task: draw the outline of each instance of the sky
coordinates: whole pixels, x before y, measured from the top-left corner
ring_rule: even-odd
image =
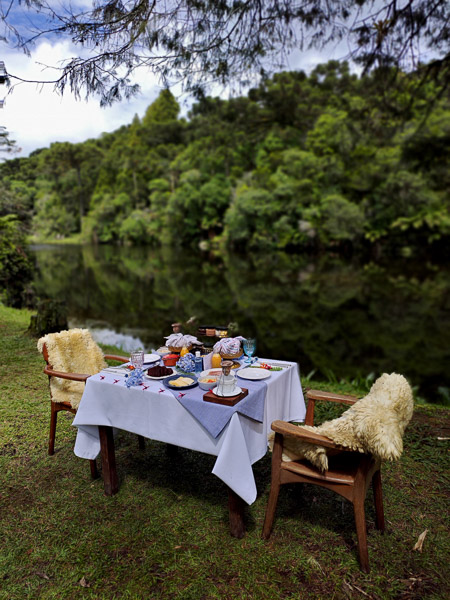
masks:
[[[22,150],[14,156],[26,156],[35,149],[49,146],[51,142],[61,141],[80,142],[93,137],[97,137],[103,132],[113,131],[122,125],[131,122],[135,114],[142,116],[148,106],[157,96],[161,88],[151,74],[142,71],[137,73],[137,81],[141,86],[141,93],[135,99],[114,104],[112,107],[101,108],[98,99],[78,100],[67,90],[62,97],[55,91],[52,84],[42,85],[31,83],[19,83],[8,93],[6,86],[0,86],[0,97],[5,99],[4,107],[0,111],[0,122],[9,132],[11,137]],[[30,58],[19,51],[1,50],[0,60],[4,61],[8,72],[20,74],[21,78],[33,80],[52,79],[52,73],[42,67],[43,64],[56,64],[65,57],[76,55],[68,41],[44,41],[37,45]]]
[[[27,155],[38,148],[47,147],[53,142],[69,141],[74,143],[97,137],[104,132],[109,132],[131,122],[135,114],[142,117],[146,109],[156,98],[162,89],[155,77],[149,70],[142,68],[136,71],[135,80],[141,87],[140,95],[128,101],[122,101],[101,109],[98,98],[76,100],[68,88],[62,97],[54,89],[52,84],[18,83],[9,91],[5,85],[0,86],[0,98],[5,100],[4,105],[0,112],[0,125],[4,126],[10,134],[11,139],[15,140],[21,151],[8,158]],[[52,80],[55,72],[42,65],[56,65],[65,58],[78,55],[78,51],[69,40],[51,39],[43,39],[35,45],[30,58],[21,51],[0,45],[0,60],[4,60],[7,71],[29,80]],[[331,48],[324,53],[310,52],[293,54],[285,69],[302,69],[308,72],[318,64],[333,58],[341,58],[337,49]],[[181,106],[181,113],[186,114],[192,101],[179,86],[171,89]],[[227,93],[222,91],[222,96],[227,97]]]

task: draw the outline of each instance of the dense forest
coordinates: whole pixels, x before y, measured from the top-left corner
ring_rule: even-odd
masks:
[[[0,214],[4,227],[13,227],[13,221],[23,224],[36,240],[75,239],[88,242],[108,243],[197,245],[203,248],[221,244],[237,249],[279,249],[288,250],[390,245],[411,246],[440,243],[450,236],[448,148],[450,139],[450,101],[432,81],[422,84],[413,76],[397,77],[395,85],[385,84],[390,72],[376,71],[364,77],[351,73],[347,64],[333,61],[317,67],[309,76],[302,72],[280,72],[249,91],[248,95],[227,100],[205,96],[194,104],[187,118],[179,118],[180,107],[170,90],[163,90],[141,119],[137,115],[131,124],[80,144],[55,143],[24,158],[11,159],[0,165]]]

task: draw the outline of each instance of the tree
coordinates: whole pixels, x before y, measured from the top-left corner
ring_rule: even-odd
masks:
[[[13,153],[21,150],[17,147],[15,141],[10,139],[9,133],[4,126],[0,126],[0,153]]]
[[[398,78],[398,98],[390,92],[391,105],[381,101],[382,75],[378,70],[366,76],[351,75],[345,65],[332,61],[309,74],[281,73],[250,91],[249,96],[227,100],[205,97],[193,106],[188,119],[177,119],[178,105],[167,89],[148,109],[144,117],[98,139],[76,144],[55,143],[27,158],[16,158],[0,164],[0,215],[16,214],[25,225],[31,222],[37,240],[78,234],[81,228],[82,238],[102,243],[196,245],[209,239],[211,245],[226,243],[244,249],[309,249],[405,245],[443,247],[450,235],[449,188],[450,109],[445,97],[435,104],[424,124],[423,116],[427,110],[427,98],[437,91],[433,81],[423,86],[414,108],[404,112],[391,109],[408,105],[413,77]]]
[[[264,74],[285,64],[287,56],[292,50],[322,46],[345,39],[350,49],[349,56],[367,69],[393,67],[410,71],[419,67],[423,51],[433,52],[434,60],[423,70],[426,78],[432,73],[444,82],[449,70],[449,16],[447,0],[392,0],[382,3],[375,0],[341,0],[335,3],[316,0],[98,0],[88,10],[84,2],[61,2],[60,9],[50,0],[13,0],[1,5],[0,12],[6,42],[28,51],[35,41],[48,36],[66,37],[81,50],[78,56],[67,59],[53,83],[61,93],[68,85],[75,96],[99,94],[103,105],[135,94],[139,87],[129,79],[136,68],[146,66],[167,85],[175,81],[183,81],[187,89],[201,93],[205,84],[215,82],[226,84]],[[10,73],[11,78],[20,80],[20,74]],[[28,11],[26,18],[19,12],[23,8]]]
[[[32,270],[31,263],[26,253],[27,248],[25,235],[20,222],[15,215],[11,214],[4,216],[0,216],[0,297],[8,305],[15,307],[20,307],[24,300],[25,288],[31,278]]]

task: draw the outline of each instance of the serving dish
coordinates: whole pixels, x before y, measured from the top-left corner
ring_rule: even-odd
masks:
[[[252,380],[262,380],[271,377],[271,373],[267,369],[259,368],[253,368],[245,367],[236,372],[237,376],[243,379]]]
[[[151,364],[160,361],[161,357],[160,355],[155,353],[150,353],[152,354],[144,354],[144,359],[143,364]]]
[[[217,385],[218,377],[210,377],[200,378],[199,376],[198,381],[199,387],[204,390],[209,390],[216,386]],[[206,381],[202,381],[203,378]]]
[[[193,375],[183,376],[179,374],[175,374],[166,378],[163,380],[163,384],[168,388],[175,391],[180,390],[189,389],[194,387],[198,385],[197,377]],[[176,386],[170,385],[170,382],[176,379],[180,378],[181,377],[188,377],[193,380],[193,383],[185,386]]]
[[[179,354],[175,354],[171,353],[172,354],[167,354],[162,357],[163,362],[166,367],[170,367],[175,366],[180,357]]]
[[[242,393],[243,389],[237,386],[234,389],[234,393],[232,394],[224,394],[218,390],[218,386],[212,389],[213,392],[216,396],[226,398],[238,396]]]
[[[218,378],[222,373],[222,369],[220,368],[212,368],[204,370],[200,373],[199,378],[208,377],[214,377],[214,376]]]
[[[173,376],[171,375],[166,375],[157,377],[146,375],[148,374],[144,374],[143,377],[148,380],[163,380],[167,378]],[[170,389],[174,389],[176,388],[172,388]]]
[[[212,391],[209,391],[204,394],[203,399],[204,401],[227,406],[234,406],[244,398],[248,395],[248,389],[242,388],[241,392],[237,396],[227,397],[221,397],[217,395]]]
[[[165,355],[170,353],[170,351],[168,347],[166,346],[162,346],[156,350],[156,353],[161,357]]]

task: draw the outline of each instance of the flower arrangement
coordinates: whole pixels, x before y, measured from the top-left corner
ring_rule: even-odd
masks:
[[[190,373],[195,371],[195,365],[194,356],[192,353],[188,353],[181,357],[176,364],[176,367],[185,372]]]
[[[140,385],[143,383],[143,370],[139,368],[134,368],[131,372],[126,374],[125,377],[125,383],[127,388]]]

